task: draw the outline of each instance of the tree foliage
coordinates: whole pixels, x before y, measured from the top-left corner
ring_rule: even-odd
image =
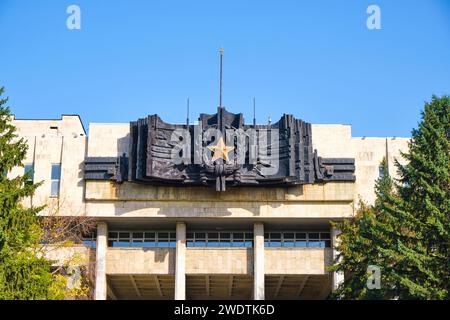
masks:
[[[384,173],[375,183],[376,202],[371,206],[361,202],[355,219],[338,224],[342,231],[341,240],[337,248],[341,253],[331,270],[345,271],[345,281],[333,295],[338,298],[362,299],[448,299],[450,260],[449,252],[450,214],[450,97],[446,96],[439,98],[433,95],[432,102],[426,103],[418,128],[413,130],[408,152],[401,155],[408,161],[405,165],[395,162],[399,179],[394,181],[389,175],[388,167],[384,159],[381,165]],[[369,275],[366,268],[370,265],[377,265],[381,270],[381,290],[369,290],[366,285]]]
[[[5,107],[7,99],[1,97],[5,90],[1,86],[0,91],[0,228],[0,299],[59,299],[64,297],[62,293],[58,288],[59,284],[53,277],[51,271],[51,262],[38,255],[39,247],[39,240],[41,233],[37,220],[37,215],[43,207],[35,207],[27,208],[22,205],[22,200],[33,195],[34,191],[40,185],[27,183],[32,173],[28,172],[23,175],[18,175],[13,178],[8,178],[6,174],[16,167],[24,167],[22,162],[26,155],[27,145],[24,139],[19,139],[15,128],[11,123],[11,114],[9,108]]]

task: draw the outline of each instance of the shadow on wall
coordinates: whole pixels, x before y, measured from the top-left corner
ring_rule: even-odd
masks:
[[[174,258],[175,253],[175,249],[165,248],[153,248],[154,249],[155,253],[154,254],[154,262],[162,263],[166,261],[168,258],[169,270],[175,270],[174,261],[175,263],[175,256]],[[144,248],[144,252],[148,251],[152,248]],[[172,255],[174,256],[172,258],[171,254]]]
[[[122,156],[124,153],[128,155],[129,153],[130,138],[130,134],[128,133],[126,136],[121,138],[117,139],[117,156]]]

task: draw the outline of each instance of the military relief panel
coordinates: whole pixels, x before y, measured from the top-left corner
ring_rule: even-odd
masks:
[[[110,180],[118,183],[127,182],[159,186],[204,186],[211,187],[218,191],[225,191],[229,186],[270,187],[303,185],[332,182],[355,182],[355,164],[353,158],[323,158],[318,156],[317,150],[313,150],[312,142],[311,125],[290,115],[284,115],[277,123],[265,125],[245,125],[242,114],[230,113],[220,106],[216,114],[201,114],[197,125],[168,124],[162,121],[157,114],[130,123],[130,143],[128,152],[118,157],[87,157],[85,163],[85,180]]]

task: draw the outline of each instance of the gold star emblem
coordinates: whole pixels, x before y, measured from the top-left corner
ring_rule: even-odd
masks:
[[[222,159],[226,161],[230,160],[228,159],[228,153],[232,151],[235,147],[230,147],[225,145],[223,138],[221,137],[215,146],[208,146],[207,148],[214,152],[213,159],[212,157],[212,162],[213,162],[218,159]]]

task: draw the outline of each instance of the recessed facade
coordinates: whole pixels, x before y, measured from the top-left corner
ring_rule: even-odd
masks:
[[[386,156],[391,174],[395,176],[394,159],[401,161],[400,152],[407,151],[408,138],[366,138],[352,137],[350,125],[308,124],[289,118],[280,126],[245,125],[242,119],[219,108],[216,114],[199,116],[200,134],[207,137],[205,124],[220,130],[277,129],[280,145],[267,154],[272,155],[275,149],[279,150],[280,166],[273,175],[261,174],[262,157],[256,156],[250,164],[251,148],[244,152],[244,164],[236,165],[237,159],[227,155],[238,154],[237,141],[223,136],[223,145],[218,137],[199,138],[203,154],[211,156],[209,165],[204,158],[197,165],[182,155],[194,155],[196,131],[193,125],[168,125],[151,120],[112,124],[91,122],[88,135],[77,115],[64,115],[58,120],[13,120],[20,137],[25,138],[29,146],[24,168],[15,168],[8,175],[23,174],[23,170],[34,170],[33,182],[44,181],[33,197],[24,201],[28,205],[48,205],[42,214],[48,214],[50,209],[58,206],[60,214],[94,217],[98,222],[97,232],[85,241],[88,246],[64,249],[79,252],[95,265],[95,299],[325,299],[343,278],[341,274],[331,274],[327,269],[336,254],[333,245],[339,232],[330,223],[353,218],[360,198],[370,204],[375,199],[374,184],[380,173],[380,161]],[[183,128],[191,135],[187,140],[191,148],[177,153],[184,161],[174,164],[168,156],[175,145],[162,134]],[[68,252],[53,255],[55,262]],[[262,150],[260,139],[256,144]]]

